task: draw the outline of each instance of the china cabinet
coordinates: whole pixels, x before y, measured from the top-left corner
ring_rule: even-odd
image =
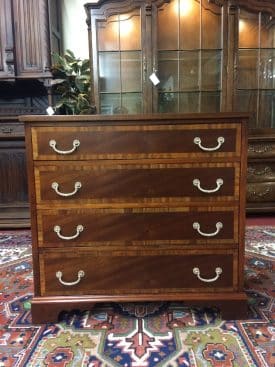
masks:
[[[147,0],[130,1],[101,0],[96,3],[85,4],[87,15],[91,65],[93,72],[93,98],[98,112],[103,114],[157,112],[183,112],[187,113],[204,112],[234,111],[249,112],[251,116],[249,128],[250,145],[261,144],[262,136],[265,144],[269,145],[272,141],[265,138],[266,130],[275,128],[275,2],[271,0]],[[268,198],[260,193],[264,186],[258,186],[255,194],[253,189],[247,194],[248,206],[253,211],[261,208],[261,201],[275,202],[274,193]],[[256,169],[255,155],[250,148],[248,158],[250,172]],[[274,160],[271,156],[268,163],[270,170],[274,173]],[[275,205],[262,205],[264,209],[275,210]],[[275,184],[273,173],[269,179]],[[260,169],[256,179],[261,180]],[[250,173],[248,183],[253,179]],[[257,134],[252,133],[257,128]]]

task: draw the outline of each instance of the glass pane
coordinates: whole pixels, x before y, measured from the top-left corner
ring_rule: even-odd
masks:
[[[203,0],[202,3],[203,4],[202,9],[202,48],[209,49],[214,49],[221,48],[221,37],[222,33],[221,26],[221,11],[222,7],[211,4],[207,0]]]
[[[193,0],[180,0],[177,2],[176,0],[177,6],[177,11],[180,16],[180,49],[200,49],[200,2]]]
[[[170,3],[164,6],[158,10],[158,50],[174,50],[178,48],[178,24],[179,20],[177,10],[177,5],[178,1],[175,0]]]
[[[101,51],[108,51],[119,50],[119,29],[118,16],[112,16],[108,18],[108,21],[97,21],[97,26],[98,46],[98,50]]]
[[[238,88],[249,89],[255,89],[258,87],[257,78],[258,50],[239,50],[239,63],[237,73],[237,86]]]
[[[180,88],[181,91],[186,90],[198,90],[199,88],[199,58],[200,54],[199,51],[182,51],[184,52],[180,52],[180,58],[179,62],[180,62],[179,66]]]
[[[120,94],[100,94],[100,113],[105,114],[113,114],[115,109],[120,107],[121,103],[121,99]]]
[[[259,119],[261,127],[262,128],[267,128],[271,127],[275,128],[275,90],[271,91],[263,91],[260,93],[259,112]]]
[[[273,50],[261,50],[260,74],[260,88],[263,89],[275,89],[275,49]]]
[[[274,18],[269,15],[265,14],[262,14],[261,19],[261,47],[264,48],[275,48],[275,27]]]
[[[120,39],[120,49],[123,50],[140,50],[141,48],[141,19],[139,13],[135,14],[127,14],[121,15],[119,16],[120,22],[119,21],[120,27],[119,25]]]
[[[201,95],[201,107],[200,112],[210,113],[215,112],[219,112],[220,110],[220,93],[218,92],[202,92]]]
[[[121,87],[120,86],[120,54],[117,52],[99,52],[99,80],[100,84],[99,89],[104,92],[119,92]]]
[[[158,89],[162,91],[168,91],[166,92],[178,90],[178,52],[161,52],[159,53],[158,72],[158,77],[160,81],[160,84],[158,85]]]
[[[259,45],[259,17],[258,13],[250,13],[243,10],[240,10],[239,27],[239,48],[257,48]]]
[[[178,112],[178,93],[171,93],[167,92],[165,93],[159,93],[158,106],[158,112]]]
[[[249,112],[253,113],[251,118],[249,127],[252,128],[257,127],[256,124],[256,120],[257,100],[257,91],[248,91],[240,90],[238,91],[237,91],[235,100],[234,109],[235,111],[244,112]]]
[[[191,92],[187,93],[180,93],[179,105],[180,107],[179,112],[188,113],[193,113],[200,112],[199,109],[199,100],[200,96],[199,92]]]
[[[143,110],[142,97],[141,93],[127,93],[121,94],[101,94],[100,97],[101,98],[100,105],[100,113],[105,114],[133,114],[142,113]]]
[[[123,94],[122,95],[122,103],[120,108],[119,109],[115,109],[114,113],[122,113],[135,114],[142,113],[143,110],[142,97],[141,93],[125,93]]]
[[[221,51],[202,51],[202,59],[201,63],[202,71],[202,84],[201,88],[203,89],[218,90],[221,88]]]
[[[141,49],[141,24],[139,11],[138,10],[134,13],[120,15],[110,16],[107,21],[97,21],[97,25],[98,47],[99,51],[131,50],[137,50]]]
[[[141,52],[121,52],[121,65],[122,91],[127,92],[134,92],[141,91],[141,83],[142,79],[141,72]]]

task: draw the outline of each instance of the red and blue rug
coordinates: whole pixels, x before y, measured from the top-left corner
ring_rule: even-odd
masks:
[[[57,324],[32,325],[30,307],[33,289],[31,254],[31,237],[29,231],[0,231],[0,367],[59,367],[193,367],[242,367],[275,366],[274,287],[275,226],[248,226],[246,232],[246,247],[245,286],[249,299],[249,315],[247,320],[222,321],[217,309],[186,308],[183,303],[102,304],[90,311],[79,313],[64,314],[61,322]]]

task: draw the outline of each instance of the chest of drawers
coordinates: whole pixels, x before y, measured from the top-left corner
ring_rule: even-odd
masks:
[[[33,323],[56,321],[60,312],[72,309],[87,309],[97,302],[129,302],[181,300],[189,304],[200,304],[220,307],[224,318],[242,318],[246,311],[246,297],[243,291],[246,159],[247,145],[246,127],[248,116],[238,114],[187,115],[171,114],[153,114],[155,115],[75,116],[25,116],[20,119],[25,122],[28,171],[33,243],[33,258],[35,293],[32,303]]]

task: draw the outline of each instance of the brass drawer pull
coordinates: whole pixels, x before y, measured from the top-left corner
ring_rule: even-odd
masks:
[[[203,282],[207,282],[207,283],[211,282],[215,282],[219,277],[222,273],[222,268],[218,267],[215,270],[216,276],[213,278],[207,279],[203,278],[200,276],[200,272],[199,268],[195,267],[194,269],[193,267],[193,274],[197,276],[199,280],[201,280]]]
[[[200,224],[198,222],[194,222],[193,224],[193,228],[202,236],[209,237],[213,237],[217,235],[223,227],[223,224],[221,222],[217,222],[216,225],[216,231],[212,233],[206,233],[201,231],[200,228]]]
[[[52,189],[60,196],[65,197],[69,197],[75,195],[81,187],[82,186],[81,182],[75,182],[74,187],[74,191],[73,191],[69,193],[63,193],[59,191],[59,184],[57,182],[53,182],[51,185]]]
[[[225,138],[223,137],[219,137],[217,138],[217,142],[218,144],[214,147],[204,147],[201,143],[201,139],[199,137],[195,137],[193,141],[194,143],[194,144],[198,145],[201,150],[206,151],[215,151],[219,149],[225,141]]]
[[[78,273],[78,279],[76,281],[70,282],[63,281],[61,278],[62,278],[63,274],[61,271],[57,271],[56,273],[56,277],[62,285],[68,286],[72,286],[76,285],[80,282],[81,278],[83,278],[85,276],[85,272],[83,270],[79,270]]]
[[[56,146],[57,143],[56,140],[53,139],[49,141],[49,145],[56,153],[64,155],[73,153],[80,145],[80,141],[77,139],[73,140],[73,148],[69,150],[65,151],[57,149]]]
[[[198,188],[201,192],[206,193],[213,193],[218,191],[223,184],[223,179],[219,178],[216,181],[216,186],[217,184],[216,188],[212,189],[205,189],[200,186],[200,180],[196,178],[193,181],[193,185]]]
[[[77,225],[76,229],[76,233],[72,236],[65,236],[61,234],[61,227],[59,225],[55,225],[57,226],[54,226],[54,231],[60,239],[67,240],[69,240],[76,239],[84,229],[85,228],[81,225]]]

